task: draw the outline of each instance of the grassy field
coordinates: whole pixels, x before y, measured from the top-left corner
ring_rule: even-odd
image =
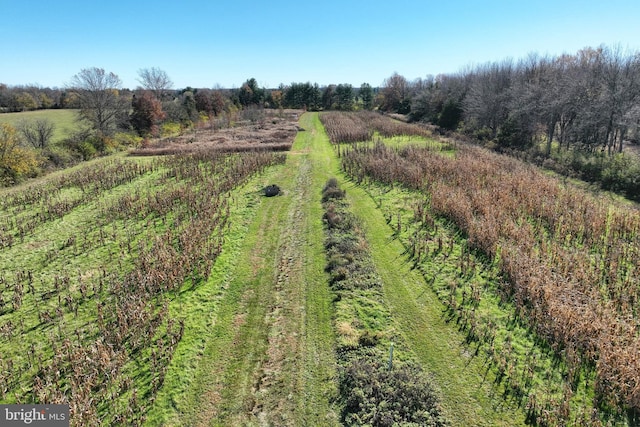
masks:
[[[76,121],[77,115],[77,111],[68,109],[50,109],[48,110],[40,110],[24,112],[6,113],[0,114],[0,123],[8,123],[15,127],[23,120],[29,121],[31,120],[44,119],[48,120],[55,125],[52,141],[54,143],[58,142],[71,134],[78,126]]]
[[[503,403],[496,388],[486,378],[482,360],[469,357],[464,334],[442,317],[443,304],[424,284],[424,278],[403,261],[403,248],[386,222],[382,211],[368,193],[346,181],[339,169],[339,160],[330,145],[316,114],[305,114],[300,121],[305,131],[299,134],[285,166],[270,170],[242,191],[246,205],[236,223],[239,228],[236,239],[227,242],[232,252],[221,258],[220,270],[209,281],[217,291],[218,306],[206,316],[207,327],[198,328],[198,346],[187,341],[180,345],[167,375],[167,381],[151,412],[148,425],[340,425],[340,408],[337,404],[336,375],[336,318],[346,314],[336,312],[324,267],[322,216],[319,200],[322,186],[329,177],[335,176],[345,183],[348,196],[367,232],[378,271],[384,280],[385,309],[392,313],[393,329],[406,338],[407,348],[398,349],[399,354],[411,354],[433,374],[442,390],[444,408],[453,425],[523,425],[525,415],[516,405]],[[258,190],[269,183],[276,183],[284,189],[284,195],[272,198],[256,197]]]
[[[635,264],[623,254],[635,252],[635,242],[628,237],[638,235],[638,214],[622,205],[610,205],[563,182],[551,179],[527,165],[471,147],[459,145],[452,156],[441,151],[444,147],[381,142],[339,147],[343,165],[355,182],[354,192],[363,187],[371,194],[393,232],[392,238],[400,240],[406,261],[424,277],[425,284],[443,304],[441,316],[447,323],[455,324],[464,339],[460,342],[470,360],[481,359],[485,378],[491,382],[492,394],[503,396],[504,402],[525,409],[527,421],[545,425],[636,425],[639,417],[633,408],[637,401],[632,388],[638,382],[636,364],[637,333],[633,321],[615,330],[602,324],[623,322],[618,316],[631,320],[636,314],[627,301],[636,300],[637,287],[628,285]],[[347,130],[333,130],[334,135],[353,135],[353,123],[347,123]],[[613,252],[617,253],[615,262],[598,262]],[[389,294],[389,301],[398,299],[400,290]],[[408,300],[397,306],[400,314],[409,304]],[[588,320],[575,312],[592,314]],[[406,318],[413,324],[418,317],[414,315]],[[340,120],[333,118],[329,125],[340,124]]]
[[[303,114],[292,150],[286,154],[220,154],[139,158],[116,156],[97,160],[0,192],[0,402],[69,402],[72,406],[72,425],[102,424],[164,426],[245,425],[359,425],[346,415],[343,384],[348,351],[386,360],[390,343],[395,341],[397,362],[417,364],[432,382],[446,420],[453,426],[516,426],[528,424],[528,413],[538,408],[567,409],[566,420],[578,422],[577,412],[591,410],[593,401],[593,372],[569,373],[567,364],[517,319],[515,306],[500,297],[500,263],[470,249],[469,238],[449,221],[425,216],[423,192],[362,178],[352,165],[346,168],[347,148],[332,146],[316,112]],[[346,192],[345,202],[359,247],[370,257],[361,280],[376,287],[362,291],[336,289],[331,262],[347,262],[329,254],[325,241],[330,205],[321,203],[323,187],[330,177]],[[457,147],[424,136],[376,137],[395,150],[415,144],[453,160]],[[397,171],[385,155],[374,159],[386,174]],[[275,197],[264,197],[262,188],[276,183],[283,192]],[[361,149],[376,149],[373,144],[360,144]],[[501,355],[510,355],[501,368]],[[531,386],[531,397],[522,393]]]
[[[11,189],[3,190],[0,206],[0,355],[0,399],[3,403],[22,402],[69,402],[72,412],[72,425],[113,424],[138,424],[146,418],[147,409],[164,382],[168,367],[179,342],[196,345],[193,335],[202,320],[196,313],[209,312],[216,299],[204,284],[220,252],[228,226],[232,200],[226,197],[228,192],[282,157],[265,153],[257,156],[193,156],[150,159],[106,158]]]
[[[223,256],[222,263],[210,279],[213,289],[223,290],[218,310],[210,314],[208,328],[197,334],[205,337],[201,353],[185,359],[186,367],[178,360],[167,376],[177,381],[163,390],[156,404],[163,417],[150,419],[149,425],[240,425],[338,425],[336,412],[330,401],[335,394],[335,363],[331,300],[326,280],[321,240],[320,186],[328,171],[322,167],[326,159],[325,152],[311,151],[319,135],[311,120],[313,116],[305,115],[300,124],[308,130],[299,134],[284,166],[273,169],[242,190],[240,195],[245,214],[235,222],[241,229],[228,244],[232,255]],[[267,198],[261,196],[259,189],[274,182],[282,188],[283,194],[277,197]],[[188,344],[184,351],[193,353]]]

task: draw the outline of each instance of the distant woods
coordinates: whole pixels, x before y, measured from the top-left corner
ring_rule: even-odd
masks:
[[[274,88],[263,88],[255,78],[249,78],[238,88],[192,88],[174,89],[172,80],[166,72],[156,67],[137,70],[140,86],[132,90],[125,88],[117,75],[99,68],[84,69],[71,78],[71,84],[63,88],[46,88],[35,85],[11,86],[0,83],[0,112],[19,112],[40,109],[63,108],[79,110],[84,128],[66,142],[70,149],[83,159],[107,152],[120,145],[139,144],[141,139],[172,136],[203,123],[215,128],[232,126],[239,111],[250,120],[261,117],[260,110],[264,108],[292,108],[310,110],[368,110],[405,115],[407,121],[431,123],[442,132],[455,131],[498,151],[513,153],[565,174],[602,184],[603,188],[630,194],[636,190],[635,175],[640,174],[640,167],[619,154],[640,143],[640,54],[605,45],[558,56],[530,55],[519,60],[507,59],[466,68],[459,72],[409,80],[395,72],[378,87],[363,82],[359,87],[347,83],[323,85],[309,82],[296,82]],[[49,144],[45,134],[25,133],[24,128],[17,136],[25,147],[41,148]]]
[[[533,54],[518,61],[507,59],[501,62],[483,64],[452,75],[441,75],[411,82],[409,92],[402,99],[410,101],[409,115],[413,121],[427,121],[451,130],[456,129],[481,140],[490,141],[505,149],[525,149],[537,143],[542,143],[544,153],[549,155],[553,148],[561,149],[576,148],[593,152],[605,151],[609,154],[622,152],[626,141],[637,142],[639,137],[638,128],[640,121],[640,52],[623,52],[621,48],[602,46],[596,49],[586,48],[576,53],[552,57]],[[399,111],[403,106],[387,102],[388,109]],[[399,84],[393,82],[382,91],[384,95]]]

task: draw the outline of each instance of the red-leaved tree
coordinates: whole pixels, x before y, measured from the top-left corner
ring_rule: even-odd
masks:
[[[135,95],[132,101],[132,112],[130,118],[131,124],[140,136],[157,136],[159,132],[158,124],[167,116],[163,110],[161,102],[149,91],[145,91]]]

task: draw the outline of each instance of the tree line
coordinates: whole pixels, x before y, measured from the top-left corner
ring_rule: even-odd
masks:
[[[510,154],[565,175],[592,183],[605,190],[613,191],[635,200],[640,200],[640,160],[633,152],[640,142],[640,53],[602,45],[597,48],[585,48],[574,54],[551,56],[532,54],[520,60],[507,59],[471,67],[454,74],[431,76],[410,81],[396,73],[386,80],[380,90],[380,110],[405,114],[410,121],[431,123],[442,132],[454,131],[497,151]]]
[[[351,84],[330,85],[325,87],[309,83],[282,84],[276,89],[261,88],[255,78],[249,78],[238,88],[231,89],[215,88],[192,88],[174,89],[172,80],[165,71],[155,67],[140,69],[138,73],[139,86],[133,90],[124,87],[118,75],[100,68],[93,67],[84,69],[72,77],[66,88],[45,88],[37,85],[19,86],[0,85],[0,112],[17,112],[56,108],[74,109],[78,111],[78,129],[60,143],[52,144],[55,124],[46,119],[24,120],[16,126],[4,125],[0,131],[0,183],[11,184],[25,177],[36,175],[42,168],[67,166],[75,162],[113,151],[119,147],[140,144],[147,138],[171,136],[208,121],[212,128],[230,126],[242,112],[241,120],[259,120],[261,108],[332,109],[343,110],[374,109],[376,90],[366,83],[355,89]]]
[[[540,141],[544,154],[549,155],[553,148],[562,149],[577,148],[593,152],[604,151],[610,154],[623,151],[625,141],[637,142],[639,137],[640,111],[640,52],[625,52],[619,47],[603,46],[596,48],[585,48],[576,53],[557,56],[530,55],[517,61],[510,59],[478,65],[454,74],[431,76],[411,82],[396,73],[383,84],[381,110],[410,114],[411,120],[430,122],[448,130],[457,130],[481,140],[490,140],[504,148],[526,149]]]
[[[79,110],[84,127],[67,140],[67,148],[82,158],[88,158],[119,145],[117,134],[130,146],[132,138],[166,136],[207,120],[214,126],[227,126],[233,121],[229,118],[240,111],[250,112],[262,108],[293,108],[313,110],[375,110],[406,115],[409,121],[432,123],[444,131],[457,131],[498,150],[525,154],[538,163],[589,181],[600,182],[604,188],[631,193],[639,167],[631,166],[627,158],[618,156],[627,145],[640,142],[640,54],[605,45],[558,56],[531,55],[519,60],[508,59],[467,68],[455,74],[430,75],[410,81],[396,72],[376,88],[365,82],[359,88],[346,83],[323,86],[309,82],[296,82],[273,89],[261,87],[255,78],[248,79],[238,88],[191,88],[175,89],[167,73],[155,67],[138,70],[140,86],[133,90],[125,88],[117,75],[98,68],[82,69],[65,89],[0,84],[0,112],[21,111],[43,108],[71,108]],[[32,123],[17,131],[3,129],[0,151],[8,159],[7,146],[26,146],[46,150],[51,133],[46,123]],[[18,176],[17,172],[3,167],[0,174]],[[60,162],[60,156],[52,156]]]

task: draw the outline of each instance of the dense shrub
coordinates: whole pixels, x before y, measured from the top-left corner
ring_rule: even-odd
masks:
[[[346,192],[340,189],[337,180],[334,178],[330,178],[323,189],[322,194],[322,203],[326,202],[331,199],[341,199],[345,197]]]
[[[346,404],[343,414],[343,420],[346,425],[353,426],[368,425],[381,427],[386,426],[408,425],[413,424],[423,426],[445,426],[446,424],[434,390],[429,379],[418,365],[406,364],[389,370],[386,364],[362,358],[356,358],[341,372],[340,391],[345,398]]]
[[[612,155],[600,152],[596,153],[578,150],[571,150],[560,154],[556,154],[551,158],[544,161],[543,166],[565,176],[574,177],[598,185],[604,190],[615,192],[635,201],[640,201],[640,162],[631,155],[624,153]]]

